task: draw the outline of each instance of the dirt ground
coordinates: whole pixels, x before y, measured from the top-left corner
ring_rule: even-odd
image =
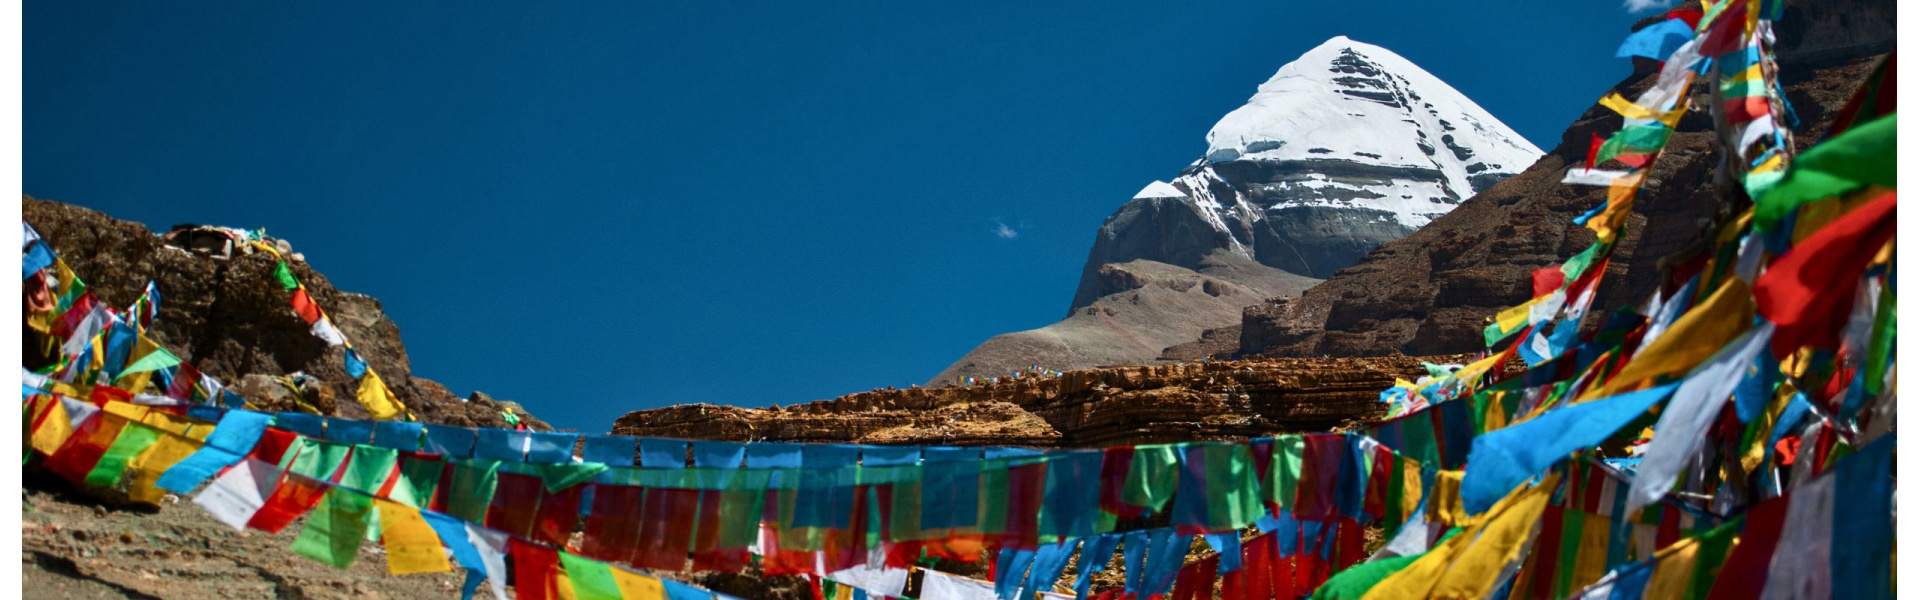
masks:
[[[129,506],[117,507],[77,492],[62,479],[29,471],[23,491],[23,598],[71,600],[169,598],[271,598],[375,600],[425,598],[458,598],[462,576],[455,573],[399,576],[387,574],[384,554],[377,543],[365,543],[352,568],[342,571],[291,552],[290,545],[299,532],[299,523],[276,535],[231,530],[188,502],[168,503],[158,510]]]

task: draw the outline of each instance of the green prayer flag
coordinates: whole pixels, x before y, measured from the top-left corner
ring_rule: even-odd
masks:
[[[445,491],[448,499],[446,514],[473,523],[483,523],[497,484],[500,461],[487,459],[453,461],[450,480]]]
[[[1728,100],[1739,98],[1766,96],[1768,85],[1764,79],[1749,79],[1745,80],[1729,80],[1724,82],[1721,87],[1721,97]]]
[[[353,449],[352,445],[305,437],[300,439],[301,446],[297,451],[290,453],[292,463],[286,468],[293,473],[324,481],[331,481],[335,473],[349,457]]]
[[[576,600],[622,600],[622,594],[611,570],[612,566],[606,563],[592,560],[563,551],[559,553],[562,566],[571,585]]]
[[[1336,573],[1317,589],[1311,596],[1312,600],[1357,600],[1381,581],[1419,559],[1422,555],[1413,555],[1381,559],[1357,564]]]
[[[1202,450],[1205,460],[1205,483],[1208,511],[1208,525],[1215,531],[1237,529],[1250,525],[1265,513],[1257,492],[1257,481],[1249,444],[1241,443],[1205,445]]]
[[[126,470],[127,463],[138,454],[158,442],[160,431],[137,422],[128,422],[102,456],[100,460],[84,479],[86,485],[100,487],[115,487],[120,483]]]
[[[1738,517],[1701,535],[1699,548],[1695,554],[1695,561],[1689,583],[1688,599],[1706,599],[1725,561],[1733,548],[1736,537],[1745,527],[1744,517]]]
[[[922,498],[922,467],[916,465],[898,467],[911,472],[892,485],[890,515],[888,524],[892,541],[902,541],[923,539],[921,522]],[[725,504],[722,504],[722,517],[725,518]]]
[[[719,522],[719,543],[721,547],[734,548],[750,546],[758,540],[759,524],[763,515],[767,496],[766,491],[774,471],[765,469],[743,469],[734,473],[721,494]]]
[[[1569,284],[1582,276],[1585,272],[1605,250],[1603,242],[1597,241],[1583,251],[1569,258],[1561,267],[1564,279]]]
[[[1136,446],[1122,494],[1122,500],[1128,504],[1150,509],[1156,512],[1162,511],[1176,490],[1178,482],[1178,449],[1173,445],[1157,444]]]
[[[1897,325],[1897,307],[1892,286],[1882,286],[1872,331],[1869,339],[1864,392],[1870,397],[1879,395],[1885,384],[1886,371],[1890,366]]]
[[[367,528],[374,501],[371,497],[341,488],[333,488],[328,491],[308,518],[304,527],[291,546],[294,552],[341,569],[348,568],[354,561]]]
[[[1660,123],[1640,126],[1626,128],[1617,132],[1604,143],[1594,157],[1594,163],[1598,164],[1621,154],[1649,154],[1664,147],[1673,131]]]
[[[298,288],[300,284],[283,260],[276,263],[274,271],[274,275],[286,291]]]
[[[1841,195],[1868,185],[1896,187],[1896,114],[1889,114],[1817,144],[1797,157],[1789,166],[1785,177],[1756,201],[1754,226],[1763,231],[1773,229],[1781,220],[1804,204]]]
[[[377,493],[392,473],[398,462],[397,450],[361,444],[353,446],[353,451],[340,480],[340,485],[347,488],[368,493]]]
[[[1289,434],[1275,437],[1273,447],[1273,455],[1266,491],[1268,499],[1282,510],[1291,511],[1294,505],[1303,464],[1305,437],[1297,434]]]
[[[1386,558],[1359,563],[1336,573],[1318,588],[1311,597],[1312,600],[1357,600],[1381,581],[1404,568],[1426,554],[1419,554]],[[1462,529],[1457,527],[1447,531],[1435,546],[1459,532]]]
[[[121,376],[133,373],[158,370],[178,366],[182,361],[163,347],[156,347],[155,349],[131,364],[123,368]]]
[[[540,478],[548,491],[558,492],[591,480],[600,473],[610,468],[604,463],[529,464],[525,466],[533,467],[535,472]]]
[[[432,498],[441,478],[445,465],[444,461],[407,458],[402,461],[400,470],[401,482],[396,488],[393,500],[414,508],[422,508],[427,501]]]
[[[1009,465],[1007,460],[986,460],[982,465],[980,483],[980,494],[981,499],[1006,499],[1010,497]],[[977,525],[979,532],[985,534],[999,534],[1005,531],[1007,519],[1008,501],[980,501]]]

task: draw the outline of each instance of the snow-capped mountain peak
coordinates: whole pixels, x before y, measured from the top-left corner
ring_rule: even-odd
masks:
[[[1336,205],[1360,204],[1392,213],[1402,226],[1415,229],[1503,176],[1519,172],[1543,154],[1539,149],[1449,85],[1404,58],[1384,48],[1336,36],[1282,67],[1241,107],[1224,116],[1207,135],[1209,148],[1204,162],[1257,161],[1275,163],[1291,161],[1348,163],[1362,166],[1426,172],[1429,176],[1396,178],[1388,185],[1357,185],[1328,177],[1298,179],[1293,187],[1330,192],[1318,195]]]

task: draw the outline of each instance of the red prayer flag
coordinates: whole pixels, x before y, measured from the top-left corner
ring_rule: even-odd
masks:
[[[1336,571],[1345,569],[1365,559],[1363,530],[1356,520],[1345,516],[1338,524],[1335,551],[1331,569]]]
[[[302,286],[296,289],[291,299],[292,307],[309,325],[321,319],[321,313],[319,308],[312,300],[306,289]]]
[[[1600,136],[1598,132],[1593,132],[1591,136],[1589,151],[1586,158],[1585,167],[1590,170],[1594,167],[1597,155],[1605,143],[1605,139]]]
[[[1339,483],[1341,462],[1348,452],[1345,434],[1307,434],[1302,458],[1302,471],[1294,511],[1296,520],[1330,521],[1336,518],[1337,512],[1335,501]],[[1439,411],[1425,411],[1433,414]]]
[[[595,484],[594,499],[589,513],[580,551],[582,555],[609,562],[627,561],[637,548],[640,530],[640,512],[643,505],[644,488],[637,486]]]
[[[1104,452],[1100,476],[1100,508],[1104,511],[1122,518],[1136,518],[1143,509],[1128,504],[1122,500],[1122,494],[1134,453],[1134,448],[1130,446],[1106,448]]]
[[[1706,57],[1717,57],[1740,48],[1742,43],[1747,10],[1747,2],[1735,2],[1718,15],[1698,44],[1696,51],[1699,55]]]
[[[1243,600],[1271,600],[1275,598],[1274,592],[1273,563],[1276,550],[1274,534],[1270,533],[1253,538],[1242,546],[1242,572],[1246,573],[1245,578],[1245,586],[1242,591]]]
[[[271,534],[277,534],[293,522],[313,509],[323,497],[328,488],[321,482],[304,477],[283,474],[274,491],[261,508],[255,512],[247,524],[249,528],[261,530]]]
[[[132,402],[133,394],[127,391],[104,384],[96,384],[93,388],[88,399],[92,403],[102,406],[112,401]]]
[[[1765,96],[1749,96],[1724,100],[1723,110],[1729,125],[1741,125],[1766,116],[1770,114],[1769,101]]]
[[[1773,356],[1783,360],[1802,346],[1829,349],[1838,348],[1838,334],[1844,330],[1862,274],[1875,256],[1896,231],[1895,213],[1897,200],[1896,192],[1889,191],[1827,224],[1782,255],[1754,283],[1754,292],[1758,313],[1777,326],[1772,341]]]
[[[1532,296],[1538,297],[1552,292],[1559,289],[1565,282],[1565,275],[1559,265],[1545,267],[1532,272]]]
[[[1297,597],[1295,590],[1294,557],[1288,556],[1280,556],[1276,546],[1273,551],[1272,574],[1273,596],[1278,600],[1290,600]]]
[[[276,428],[268,428],[263,433],[248,456],[270,464],[279,464],[287,451],[291,449],[300,437],[298,433]]]
[[[560,557],[555,550],[523,541],[517,538],[509,538],[509,555],[511,559],[514,578],[514,589],[517,600],[546,600],[560,598],[558,576],[561,572]]]
[[[1047,462],[1008,467],[1008,500],[1006,524],[1001,541],[1006,547],[1027,550],[1036,549],[1038,532],[1037,522],[1045,486]]]
[[[1730,600],[1761,597],[1767,579],[1768,571],[1782,532],[1790,496],[1783,496],[1764,501],[1751,507],[1745,515],[1746,523],[1740,533],[1739,541],[1723,564],[1706,600]]]
[[[1245,579],[1248,571],[1244,567],[1221,576],[1220,595],[1220,600],[1244,600]]]
[[[485,526],[519,537],[531,538],[534,524],[537,518],[540,500],[544,490],[544,485],[540,478],[528,475],[502,472],[497,474],[496,487],[485,516]]]
[[[640,541],[632,561],[635,566],[676,572],[685,570],[694,526],[694,515],[700,491],[696,490],[664,488],[648,488],[643,506]],[[813,568],[811,557],[809,552],[807,571]]]
[[[98,464],[106,451],[118,437],[125,425],[125,419],[102,411],[78,427],[45,462],[44,466],[51,471],[76,484],[84,482],[87,476]]]
[[[1668,20],[1678,19],[1685,23],[1690,28],[1697,29],[1699,20],[1705,15],[1701,9],[1681,7],[1673,9],[1665,14]]]
[[[585,485],[575,485],[556,492],[545,489],[543,484],[537,515],[533,526],[532,539],[559,547],[567,546],[579,518],[580,498]]]

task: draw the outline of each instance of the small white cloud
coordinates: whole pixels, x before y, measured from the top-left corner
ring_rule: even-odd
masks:
[[[1643,12],[1666,7],[1668,3],[1663,0],[1624,0],[1623,7],[1630,12],[1635,13]]]
[[[993,232],[1002,239],[1013,239],[1019,236],[1019,232],[1002,221],[996,220],[996,226]]]

